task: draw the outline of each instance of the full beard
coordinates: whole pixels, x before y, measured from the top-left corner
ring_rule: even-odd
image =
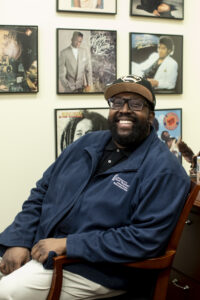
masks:
[[[111,130],[113,140],[123,147],[136,147],[149,135],[150,129],[150,124],[148,120],[141,120],[136,116],[131,116],[130,118],[130,115],[125,113],[119,113],[119,114],[115,116],[112,120],[108,119],[109,126],[110,132]],[[132,126],[132,130],[131,130],[126,134],[120,134],[118,131],[117,123],[119,120],[118,118],[121,116],[128,116],[129,119],[133,122]]]

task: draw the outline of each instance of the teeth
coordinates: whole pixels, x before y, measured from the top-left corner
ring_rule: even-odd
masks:
[[[124,124],[132,124],[132,122],[127,120],[120,120],[119,123]]]

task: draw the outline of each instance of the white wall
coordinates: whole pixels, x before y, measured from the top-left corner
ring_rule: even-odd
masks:
[[[117,30],[117,76],[129,74],[129,32],[143,32],[184,35],[183,86],[183,95],[157,95],[157,108],[183,108],[183,138],[196,153],[200,147],[199,139],[200,91],[200,38],[198,33],[200,4],[200,0],[185,0],[185,17],[183,21],[129,16],[129,0],[118,0],[118,12],[116,16],[108,15],[61,13],[56,13],[56,0],[16,0],[1,0],[0,6],[1,14],[1,25],[38,25],[39,29],[39,94],[0,94],[0,198],[0,231],[4,229],[12,220],[21,207],[24,200],[28,197],[30,189],[35,185],[35,181],[39,179],[44,171],[55,159],[54,108],[105,107],[103,95],[56,95],[56,28],[104,29]],[[189,165],[184,162],[184,166],[188,169]]]

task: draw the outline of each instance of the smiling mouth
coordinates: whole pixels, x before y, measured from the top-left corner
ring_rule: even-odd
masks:
[[[132,124],[133,122],[129,120],[119,120],[118,122],[121,124]]]
[[[123,120],[119,120],[118,119],[117,124],[118,129],[125,130],[132,130],[133,127],[135,122],[131,120],[125,120],[121,119]]]

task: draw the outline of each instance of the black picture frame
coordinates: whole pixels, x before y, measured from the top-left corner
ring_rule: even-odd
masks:
[[[158,136],[162,142],[163,142],[167,145],[169,149],[177,158],[180,162],[181,164],[182,160],[182,156],[180,152],[179,151],[177,143],[181,138],[182,140],[182,109],[180,108],[170,108],[166,109],[156,109],[155,112],[154,127],[157,132]]]
[[[0,25],[0,93],[36,93],[39,91],[38,80],[38,26],[28,25]]]
[[[184,0],[168,0],[164,1],[164,4],[162,3],[163,1],[159,1],[161,2],[158,6],[158,1],[156,0],[150,0],[152,1],[146,0],[131,0],[130,3],[130,15],[133,16],[148,17],[155,18],[179,20],[183,20],[184,18]]]
[[[140,75],[149,79],[154,87],[154,92],[157,94],[182,94],[183,90],[183,35],[159,34],[151,33],[146,33],[130,32],[130,56],[129,62],[130,74]],[[163,51],[165,51],[166,57],[163,56]],[[161,50],[157,51],[159,47]],[[158,61],[161,60],[161,63]],[[167,49],[170,47],[171,49]]]
[[[117,32],[112,30],[99,30],[75,29],[57,28],[57,94],[102,94],[106,85],[116,79],[117,69]],[[75,43],[80,40],[81,46],[74,50],[71,45],[75,39]],[[73,51],[76,52],[74,55]]]
[[[64,12],[83,13],[104,14],[108,14],[113,15],[117,14],[117,0],[57,0],[56,2],[56,6],[57,12]]]
[[[63,150],[74,141],[86,133],[91,131],[104,130],[108,129],[108,123],[107,121],[109,110],[108,106],[107,108],[60,108],[54,110],[55,128],[55,147],[56,159],[60,155]]]

